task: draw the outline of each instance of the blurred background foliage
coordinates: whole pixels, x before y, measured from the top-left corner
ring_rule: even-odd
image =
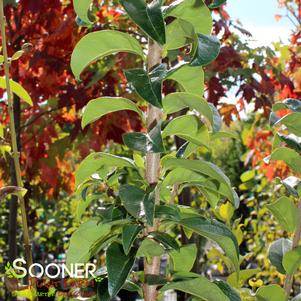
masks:
[[[22,171],[28,193],[26,199],[31,232],[34,239],[34,257],[37,262],[63,258],[71,234],[78,225],[79,197],[74,194],[74,171],[79,162],[92,150],[98,151],[106,149],[115,154],[127,154],[128,150],[118,145],[124,132],[143,130],[135,115],[129,112],[114,113],[83,131],[80,126],[81,110],[90,99],[103,95],[114,95],[125,96],[130,93],[123,73],[117,70],[129,68],[136,63],[131,56],[120,54],[114,59],[110,57],[92,66],[93,72],[86,73],[81,83],[76,82],[70,71],[70,55],[76,43],[87,29],[78,26],[71,1],[47,0],[40,1],[20,0],[17,4],[7,0],[6,12],[8,27],[9,53],[15,53],[25,43],[31,43],[29,51],[18,61],[11,66],[13,79],[21,83],[30,93],[34,103],[33,108],[28,108],[15,99],[22,164]],[[255,290],[266,283],[283,283],[283,277],[269,262],[267,254],[270,243],[284,234],[266,207],[282,193],[275,180],[277,177],[284,178],[290,170],[282,163],[276,162],[266,165],[262,159],[271,153],[272,133],[267,122],[272,103],[288,98],[301,98],[301,27],[301,0],[278,0],[279,4],[296,25],[286,43],[277,42],[269,47],[251,47],[248,41],[253,36],[243,25],[231,19],[225,6],[213,11],[214,20],[214,32],[222,41],[221,53],[215,62],[206,67],[206,82],[205,97],[217,107],[225,123],[225,130],[236,132],[238,139],[226,139],[213,145],[211,153],[201,153],[211,158],[222,168],[236,188],[241,200],[241,206],[235,213],[231,204],[227,202],[212,210],[197,192],[191,189],[191,201],[194,206],[225,222],[232,228],[238,239],[242,256],[241,263],[246,272],[242,274],[243,283],[234,284]],[[87,30],[97,30],[117,27],[130,33],[139,31],[123,14],[116,1],[94,1],[93,16],[98,20],[96,27]],[[199,241],[201,253],[196,269],[212,277],[228,277],[227,262],[219,248],[209,248],[207,241]],[[8,117],[6,104],[0,99],[0,187],[10,183],[11,170],[7,161]],[[8,245],[10,200],[0,201],[0,263],[1,269],[11,256],[14,246]],[[102,204],[110,200],[111,196],[107,194],[100,184],[97,188],[99,199],[91,204],[81,219],[98,214]],[[16,244],[18,257],[22,254],[20,222],[17,218]],[[0,284],[0,300],[7,300],[3,280]],[[300,273],[297,277],[295,292],[300,292]],[[165,91],[169,91],[173,86],[164,86]],[[117,66],[111,70],[105,66]]]

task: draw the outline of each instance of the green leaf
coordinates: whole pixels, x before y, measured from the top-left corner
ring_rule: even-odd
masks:
[[[205,35],[199,33],[197,37],[197,39],[194,46],[195,50],[194,55],[190,63],[191,66],[204,66],[209,64],[216,59],[219,53],[220,49],[220,42],[217,38],[213,36]]]
[[[228,228],[223,224],[217,221],[213,220],[209,220],[205,218],[200,216],[201,217],[194,217],[182,219],[179,223],[183,226],[197,233],[198,234],[214,241],[224,250],[226,254],[232,262],[235,267],[236,271],[239,271],[239,250],[237,240],[236,238],[229,228]]]
[[[97,301],[110,301],[111,299],[111,298],[108,292],[108,279],[106,278],[100,282],[96,282],[96,289]]]
[[[287,274],[283,266],[283,258],[286,253],[291,250],[292,246],[292,242],[288,239],[282,238],[275,241],[270,245],[268,253],[268,257],[271,263],[276,267],[277,271],[283,274]]]
[[[155,214],[155,190],[153,190],[145,195],[143,201],[143,206],[145,213],[146,221],[148,225],[152,227],[153,225],[154,218]]]
[[[162,108],[162,83],[166,76],[167,75],[166,64],[160,64],[148,74],[144,69],[131,69],[124,72],[128,82],[133,87],[140,97],[149,103],[159,108]]]
[[[219,132],[221,130],[222,126],[222,119],[217,108],[212,103],[208,103],[208,104],[211,108],[213,115],[213,132]],[[214,134],[216,135],[219,133]],[[214,137],[213,138],[214,140]]]
[[[164,98],[163,103],[164,112],[167,114],[171,114],[182,110],[186,108],[188,108],[191,110],[195,110],[207,118],[209,122],[213,125],[213,113],[211,108],[208,103],[204,98],[197,95],[191,93],[181,92],[175,92],[177,93],[173,93],[169,94]]]
[[[301,114],[301,101],[297,99],[293,99],[289,98],[291,99],[287,99],[281,102],[276,102],[278,103],[274,104],[272,108],[274,112],[285,109],[289,109],[293,111],[294,112],[300,112]]]
[[[187,158],[199,148],[199,146],[190,142],[185,142],[178,150],[176,156],[178,158]]]
[[[139,234],[142,230],[142,226],[133,224],[128,224],[130,225],[125,225],[122,230],[122,241],[123,249],[125,254],[128,255],[131,248],[135,240]]]
[[[135,133],[129,133],[123,134],[123,138],[124,144],[133,150],[140,151],[145,154],[146,152],[157,153],[163,153],[165,150],[161,134],[161,124],[157,124],[148,134],[133,132]]]
[[[223,292],[229,299],[231,301],[242,301],[239,295],[230,285],[223,281],[221,281],[215,280],[214,282]]]
[[[196,259],[197,255],[197,248],[195,244],[189,244],[191,245],[186,245],[182,247],[181,247],[179,251],[176,250],[169,252],[169,256],[171,260],[173,272],[188,272],[192,269]]]
[[[196,35],[193,27],[192,24],[184,20],[180,19],[176,19],[168,25],[166,29],[166,39],[167,39],[166,43],[164,47],[164,50],[172,50],[181,48],[188,44],[192,43],[194,40]]]
[[[180,212],[177,206],[173,205],[160,205],[155,207],[155,217],[163,219],[171,219],[179,221],[181,217],[180,216]]]
[[[209,147],[209,134],[207,126],[201,122],[199,118],[194,115],[186,115],[173,118],[164,129],[162,133],[163,138],[174,135],[193,143],[198,145],[203,146]]]
[[[120,52],[125,52],[132,53],[136,54],[141,57],[144,58],[143,50],[137,40],[126,33],[121,32],[112,30],[103,30],[90,33],[86,35],[78,42],[73,51],[71,58],[71,68],[73,73],[78,80],[81,73],[88,65],[97,60],[109,55]]]
[[[291,148],[295,150],[300,154],[301,154],[301,138],[293,134],[287,135],[283,135],[278,133],[276,137],[275,138],[275,139],[279,138],[279,140],[284,142]]]
[[[241,181],[244,183],[249,181],[253,179],[254,179],[254,178],[256,174],[255,170],[251,170],[244,172],[240,177]]]
[[[109,247],[106,253],[106,263],[108,274],[108,290],[111,297],[113,297],[117,295],[119,291],[123,286],[126,281],[129,274],[134,264],[135,258],[135,253],[136,252],[132,251],[127,255],[124,254],[122,247],[119,243],[113,242]]]
[[[242,287],[243,287],[247,280],[255,275],[261,271],[258,269],[249,269],[247,270],[241,270],[239,274],[239,278],[237,278],[237,273],[235,272],[229,275],[227,279],[227,283],[231,286],[238,289]]]
[[[91,20],[88,17],[88,11],[92,2],[91,0],[73,0],[73,3],[74,9],[79,18],[85,22],[89,24],[91,24]]]
[[[213,2],[207,6],[211,9],[215,9],[226,3],[227,0],[213,0]]]
[[[284,196],[280,198],[275,202],[271,204],[267,205],[267,207],[273,214],[281,226],[285,231],[294,232],[297,224],[298,218],[298,210],[292,200],[285,196]]]
[[[281,124],[286,126],[288,130],[289,131],[299,137],[301,136],[301,113],[299,112],[293,112],[276,121],[273,125],[277,125]]]
[[[104,166],[110,167],[121,168],[126,168],[124,167],[132,168],[136,168],[135,163],[131,160],[127,158],[113,155],[105,153],[100,152],[98,153],[92,153],[85,158],[80,164],[78,168],[75,173],[75,182],[76,186],[78,186],[91,176]]]
[[[301,247],[298,247],[285,253],[284,254],[282,262],[282,264],[285,270],[288,274],[294,274],[299,268],[301,264]]]
[[[69,267],[73,263],[85,263],[95,254],[92,254],[92,248],[96,242],[98,242],[106,238],[110,234],[111,230],[111,224],[100,224],[98,219],[94,218],[82,224],[79,227],[72,235],[70,241],[69,247],[67,251],[67,258],[66,262]]]
[[[32,106],[33,104],[32,100],[30,96],[26,90],[18,83],[10,79],[10,85],[12,93],[13,93],[28,104]],[[6,82],[5,77],[0,77],[0,88],[2,89],[6,89]]]
[[[142,256],[146,256],[144,257],[151,258],[157,256],[162,256],[164,253],[164,249],[161,245],[154,241],[146,238],[146,239],[143,240],[139,248],[137,253],[137,257]]]
[[[180,167],[192,170],[208,176],[213,179],[217,180],[220,184],[219,189],[224,191],[224,193],[229,199],[236,208],[239,206],[239,200],[236,192],[232,189],[230,181],[225,175],[220,168],[213,164],[202,160],[198,160],[176,159],[170,158],[162,161],[163,167],[169,170]]]
[[[145,191],[141,189],[131,185],[126,184],[121,186],[119,192],[119,196],[122,201],[124,206],[129,213],[136,218],[140,218],[145,215],[144,205],[143,203],[145,196]]]
[[[193,67],[186,64],[178,66],[177,66],[170,70],[167,75],[166,79],[172,80],[177,82],[184,90],[185,92],[192,93],[198,95],[202,97],[204,93],[204,72],[202,67]]]
[[[148,6],[144,0],[120,0],[121,5],[122,5],[131,19],[149,36],[154,40],[158,42],[159,44],[164,45],[166,41],[165,32],[165,25],[163,17],[161,10],[161,4],[159,0],[152,1]]]
[[[267,285],[269,286],[264,286],[259,288],[256,293],[256,301],[276,301],[274,300],[281,301],[287,301],[287,297],[285,291],[278,285]]]
[[[291,169],[297,173],[301,174],[301,156],[295,151],[291,149],[285,147],[281,147],[281,148],[276,149],[272,154],[266,161],[266,162],[269,160],[281,160],[285,162]]]
[[[162,186],[165,187],[172,186],[176,184],[191,183],[198,183],[205,182],[208,178],[203,176],[202,174],[198,173],[188,169],[182,168],[179,167],[174,169],[169,172],[167,176],[163,179]]]
[[[204,4],[203,0],[185,0],[180,1],[176,1],[174,4],[170,5],[166,12],[165,17],[171,16],[177,18],[184,20],[192,24],[194,28],[195,32],[205,34],[210,34],[212,27],[212,19],[210,11],[206,5]]]
[[[163,292],[169,290],[176,290],[184,292],[199,298],[202,300],[211,301],[231,301],[215,283],[210,282],[207,278],[201,276],[190,280],[179,281],[165,285],[159,290]]]
[[[292,176],[290,176],[281,181],[283,185],[284,185],[290,195],[295,196],[293,197],[297,197],[299,196],[298,192],[298,188],[299,188],[301,183],[299,178]]]
[[[179,246],[175,239],[173,237],[166,233],[162,232],[154,231],[156,232],[151,232],[150,235],[157,241],[161,243],[166,247],[164,248],[170,248],[175,250],[179,250]]]
[[[103,97],[91,100],[87,105],[83,113],[82,124],[82,129],[89,124],[94,122],[102,117],[107,114],[118,111],[125,110],[130,110],[135,112],[139,114],[139,115],[143,120],[143,112],[138,108],[136,104],[128,99],[120,97]]]

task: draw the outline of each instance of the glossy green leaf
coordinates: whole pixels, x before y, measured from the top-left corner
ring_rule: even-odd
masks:
[[[125,110],[130,110],[135,112],[139,114],[143,120],[143,112],[138,108],[136,104],[128,99],[119,97],[103,97],[95,99],[90,101],[85,108],[82,119],[82,129],[89,124],[94,122],[107,114],[118,111]]]
[[[149,226],[153,226],[153,224],[155,213],[155,190],[153,190],[145,195],[143,201],[143,208],[145,213],[146,221]]]
[[[177,206],[171,205],[160,205],[155,207],[155,217],[163,219],[171,219],[179,221],[181,217],[180,216],[180,212]]]
[[[164,98],[163,103],[163,107],[166,114],[171,114],[177,112],[186,108],[188,108],[191,110],[195,110],[207,118],[212,125],[213,125],[213,113],[208,103],[204,98],[197,95],[191,93],[181,92],[178,92],[169,94]]]
[[[33,104],[32,100],[30,96],[26,90],[18,83],[10,79],[10,85],[12,93],[13,93],[28,104],[32,106]],[[0,88],[2,89],[6,89],[6,82],[5,77],[0,77]]]
[[[201,122],[199,118],[194,115],[183,115],[185,116],[180,116],[171,120],[168,124],[164,129],[162,133],[163,138],[174,135],[193,143],[201,146],[202,145],[209,147],[209,132],[207,126]]]
[[[138,250],[137,255],[138,256],[144,256],[150,258],[157,256],[162,256],[164,253],[164,248],[158,243],[150,239],[147,239],[147,238],[143,240]]]
[[[301,264],[301,247],[298,247],[285,253],[284,254],[282,262],[282,264],[285,270],[288,274],[294,274],[299,268]]]
[[[150,233],[153,238],[157,241],[161,243],[166,248],[170,248],[175,250],[179,250],[179,246],[177,242],[173,237],[166,233],[162,232],[155,231]]]
[[[223,132],[219,131],[221,132],[212,133],[210,136],[211,140],[220,139],[226,139],[224,138],[231,139],[239,139],[239,137],[237,133],[235,132]]]
[[[159,108],[162,108],[162,83],[165,78],[167,74],[166,66],[165,64],[161,64],[158,66],[148,74],[144,69],[131,69],[124,72],[128,82],[135,90],[139,96],[149,103]]]
[[[205,218],[200,216],[201,217],[194,217],[182,219],[180,222],[181,225],[193,231],[198,234],[214,241],[224,250],[226,254],[232,262],[235,267],[236,271],[239,271],[239,252],[237,240],[236,238],[229,228],[228,228],[223,224],[217,221],[213,220],[209,220]]]
[[[161,4],[159,0],[155,0],[151,2],[148,6],[144,0],[120,0],[121,5],[122,5],[131,19],[149,36],[154,40],[158,42],[159,44],[164,45],[166,41],[165,32],[165,25],[163,17],[161,10]]]
[[[286,253],[291,250],[292,246],[292,242],[288,239],[282,238],[275,241],[270,245],[268,253],[268,257],[271,263],[276,267],[277,271],[283,274],[287,273],[286,272],[283,266],[283,258]]]
[[[104,239],[110,234],[111,228],[110,224],[100,224],[98,219],[91,219],[86,222],[80,225],[78,229],[72,234],[66,256],[67,259],[66,262],[69,267],[73,263],[85,263],[89,261],[89,259],[95,254],[92,254],[92,248],[95,243]]]
[[[292,200],[285,196],[283,196],[280,198],[275,202],[271,204],[267,205],[267,207],[273,214],[281,226],[285,231],[294,232],[297,224],[298,218],[298,210]]]
[[[293,111],[294,112],[300,112],[301,114],[301,101],[297,99],[295,99],[289,98],[291,99],[287,99],[281,102],[276,102],[278,103],[274,104],[272,108],[274,112],[285,109],[289,109]]]
[[[108,291],[108,279],[106,278],[99,282],[95,282],[96,288],[96,293],[97,297],[96,301],[110,301],[111,299],[111,298]]]
[[[172,186],[176,184],[179,185],[179,184],[188,183],[198,183],[205,182],[208,178],[199,173],[196,172],[191,170],[179,167],[174,169],[170,171],[163,181],[162,184],[163,187]]]
[[[239,295],[230,285],[225,282],[216,280],[214,282],[223,292],[229,299],[231,301],[242,301]]]
[[[125,254],[128,255],[131,248],[135,240],[139,234],[142,230],[142,226],[133,224],[128,224],[130,225],[125,225],[122,230],[122,241],[123,249]]]
[[[213,132],[216,134],[218,134],[214,132],[219,132],[221,130],[222,126],[222,119],[217,108],[212,103],[208,103],[208,104],[211,108],[213,115]]]
[[[219,53],[220,49],[220,41],[216,38],[217,37],[200,34],[198,34],[197,39],[195,42],[194,49],[194,55],[190,63],[191,66],[204,66],[209,64],[216,59]]]
[[[285,116],[274,123],[273,125],[284,125],[287,127],[288,131],[299,137],[301,136],[301,113],[299,112],[294,112]]]
[[[232,189],[230,181],[225,175],[222,170],[215,165],[209,162],[201,160],[197,160],[177,159],[170,158],[162,161],[163,167],[169,170],[180,167],[192,170],[208,176],[213,179],[217,180],[220,184],[220,189],[223,189],[226,195],[236,208],[239,206],[239,200],[236,192]]]
[[[213,0],[213,2],[208,5],[209,8],[214,9],[215,9],[221,6],[226,3],[227,0]]]
[[[163,49],[169,50],[178,49],[184,47],[184,46],[193,42],[195,38],[195,32],[193,27],[192,24],[184,20],[180,19],[176,19],[168,25],[166,29],[166,40],[167,38],[166,44]]]
[[[191,245],[186,245],[180,248],[180,251],[176,250],[169,252],[169,255],[171,260],[172,266],[172,270],[175,272],[189,272],[192,268],[195,262],[197,255],[197,248],[195,244],[189,244]]]
[[[206,5],[204,4],[203,0],[183,0],[181,1],[177,1],[170,5],[166,12],[165,17],[170,16],[184,20],[192,24],[194,28],[195,32],[205,34],[210,34],[212,27],[212,19],[210,11]]]
[[[92,153],[85,158],[80,164],[78,168],[75,173],[75,181],[76,187],[82,183],[91,176],[96,173],[101,168],[104,166],[120,168],[126,168],[124,167],[133,168],[137,168],[132,160],[125,157],[121,157],[105,153],[100,152],[98,153]]]
[[[92,0],[73,0],[73,3],[74,9],[79,18],[85,22],[89,24],[90,23],[91,25],[91,21],[88,16],[88,11],[92,2]]]
[[[121,199],[126,210],[132,215],[137,218],[141,218],[145,214],[143,202],[145,196],[145,192],[141,189],[131,185],[122,185],[119,190],[119,196]]]
[[[298,190],[301,185],[300,186],[301,182],[299,178],[292,176],[290,176],[281,181],[283,185],[284,185],[287,190],[289,194],[295,197],[298,197],[299,195]]]
[[[256,297],[255,300],[258,301],[276,301],[274,300],[281,301],[287,301],[287,297],[285,291],[283,291],[285,290],[278,285],[271,284],[273,285],[264,286],[259,288],[256,293]]]
[[[185,92],[192,93],[202,97],[204,93],[204,72],[202,67],[193,67],[186,64],[178,66],[177,66],[170,70],[167,75],[167,79],[175,81],[183,88]]]
[[[186,142],[179,148],[176,154],[176,157],[179,158],[187,158],[199,148],[199,145],[194,144],[190,142]]]
[[[237,273],[235,272],[229,275],[227,279],[227,282],[230,286],[238,289],[242,287],[246,284],[247,280],[255,275],[260,272],[260,269],[249,269],[245,270],[241,270],[239,273],[239,278],[237,278]]]
[[[301,157],[296,151],[285,147],[281,147],[281,148],[276,149],[268,159],[269,160],[281,160],[285,162],[294,172],[301,174]]]
[[[127,255],[124,254],[122,246],[118,243],[114,242],[108,247],[106,254],[106,263],[108,274],[108,291],[111,297],[113,297],[117,295],[119,291],[123,286],[126,281],[129,274],[134,264],[135,258],[135,253],[136,252],[132,251]]]
[[[144,58],[143,50],[137,40],[126,33],[121,32],[112,30],[103,30],[90,33],[86,35],[78,42],[73,51],[71,58],[71,68],[73,73],[78,80],[81,73],[88,65],[97,60],[109,55],[120,52],[125,52],[132,53],[136,54],[141,57]]]
[[[163,153],[165,150],[161,134],[161,124],[157,124],[157,126],[152,129],[148,134],[135,132],[133,133],[127,133],[123,135],[123,140],[125,145],[129,147],[130,149],[142,152],[143,153],[149,152],[154,153]]]
[[[301,154],[301,138],[293,134],[287,135],[283,135],[278,133],[276,137],[278,137],[279,139],[279,141],[281,141],[285,142],[287,146],[295,150],[300,154]],[[278,138],[274,138],[276,139]]]
[[[200,298],[201,300],[214,301],[231,301],[215,283],[210,282],[207,278],[200,276],[200,277],[188,280],[183,281],[179,281],[165,285],[160,291],[175,290],[184,292],[196,297]]]

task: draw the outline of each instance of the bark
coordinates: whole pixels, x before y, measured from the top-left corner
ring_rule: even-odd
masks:
[[[160,170],[160,154],[151,153],[147,153],[146,156],[145,177],[147,181],[151,187],[155,187],[158,182],[159,178]],[[148,59],[148,71],[152,70],[155,66],[161,63],[161,49],[159,45],[150,39],[149,44]],[[161,111],[157,108],[149,104],[147,115],[147,126],[148,132],[152,130],[158,123],[161,119]],[[160,257],[153,257],[150,265],[145,259],[144,264],[144,275],[150,275],[148,274],[156,275],[160,275]],[[143,288],[144,292],[144,301],[155,301],[157,298],[157,286],[151,286],[145,283]],[[157,230],[159,225],[157,220],[154,220],[154,224],[153,227],[148,227],[144,230],[146,235],[151,232]],[[160,203],[159,193],[156,191],[156,204]]]

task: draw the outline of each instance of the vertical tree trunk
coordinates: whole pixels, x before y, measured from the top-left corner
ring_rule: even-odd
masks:
[[[151,187],[155,187],[158,182],[160,171],[160,153],[147,153],[146,156],[145,177],[147,181]],[[149,39],[148,60],[148,71],[152,70],[153,67],[161,63],[161,47],[155,42]],[[158,123],[161,119],[161,114],[160,110],[153,106],[149,105],[147,116],[147,126],[148,132],[152,130]],[[144,275],[150,275],[148,274],[156,275],[160,275],[160,257],[154,257],[150,265],[145,259],[144,264]],[[151,286],[144,283],[144,301],[155,301],[157,297],[157,293],[156,286]],[[153,231],[156,231],[158,227],[158,221],[155,219],[153,227],[146,227],[146,234]],[[156,204],[159,204],[160,200],[159,194],[160,193],[156,192]]]

